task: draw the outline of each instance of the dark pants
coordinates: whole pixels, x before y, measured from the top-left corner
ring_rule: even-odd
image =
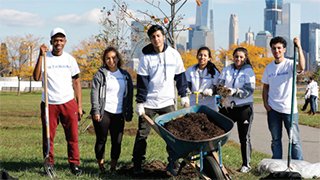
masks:
[[[237,107],[232,108],[234,109],[229,108],[225,109],[226,108],[222,108],[218,111],[222,114],[228,117],[235,122],[237,122],[238,133],[239,139],[241,146],[241,151],[243,164],[241,165],[248,167],[250,163],[251,159],[251,148],[250,135],[250,131],[253,119],[253,111],[251,106],[249,105],[245,105],[247,106]]]
[[[96,138],[95,149],[96,159],[104,159],[106,141],[107,141],[108,132],[110,129],[111,141],[111,159],[118,159],[120,155],[121,151],[121,144],[123,135],[124,123],[124,119],[122,115],[123,114],[114,114],[104,111],[103,119],[99,122],[93,120],[94,127],[96,134]]]
[[[141,163],[141,161],[145,159],[144,155],[146,154],[147,143],[146,141],[151,129],[150,125],[140,116],[139,119],[138,130],[136,136],[133,152],[133,157],[132,161]],[[145,108],[145,114],[151,118],[152,119],[154,118],[156,114],[157,114],[161,115],[166,113],[173,112],[174,110],[174,106],[172,105],[159,109],[151,109]]]
[[[68,157],[69,163],[71,163],[79,165],[80,163],[79,157],[78,134],[78,106],[76,101],[73,99],[68,102],[63,104],[56,105],[48,104],[49,116],[49,120],[50,142],[49,157],[52,164],[54,163],[53,152],[53,147],[56,129],[58,125],[58,117],[64,129],[65,135],[67,141],[67,145]],[[47,146],[46,128],[45,107],[45,103],[41,101],[41,111],[43,144],[43,155],[46,156]]]
[[[302,111],[305,111],[307,107],[310,102],[310,98],[306,98],[308,99],[305,99],[305,102],[303,106]]]

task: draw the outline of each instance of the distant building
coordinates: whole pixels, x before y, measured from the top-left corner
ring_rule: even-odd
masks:
[[[131,32],[131,48],[132,58],[140,58],[142,55],[142,48],[148,44],[149,43],[150,43],[148,38],[146,34],[143,30],[143,26],[141,23],[134,21],[132,21]]]
[[[289,58],[293,58],[294,56],[294,49],[293,40],[296,36],[300,38],[301,18],[301,9],[300,4],[290,3],[285,3],[287,4],[283,4],[282,19],[282,24],[276,26],[276,36],[280,36],[284,38],[287,42],[286,52],[285,53],[285,57]]]
[[[313,66],[311,67],[315,68],[311,70],[314,72],[315,72],[317,67],[320,66],[320,29],[314,29],[316,30],[312,31],[311,35],[314,40],[310,53],[311,54],[315,56],[313,58],[312,56],[312,61],[309,63],[312,63]]]
[[[188,31],[188,38],[187,49],[196,49],[199,47],[194,44],[199,44],[199,42],[193,43],[192,41],[197,38],[197,35],[194,34],[196,30],[200,28],[198,27],[202,27],[199,29],[204,29],[202,26],[206,27],[206,32],[208,28],[211,33],[202,33],[198,32],[196,33],[202,37],[199,38],[206,39],[213,39],[213,40],[209,45],[212,50],[214,50],[214,30],[213,11],[213,1],[211,0],[200,0],[202,1],[202,5],[200,6],[196,5],[196,21],[194,25],[190,25],[190,28],[192,28],[192,30]],[[207,34],[211,37],[203,37],[204,34]],[[201,44],[209,44],[204,42]],[[212,44],[213,42],[213,46]]]
[[[318,64],[317,59],[318,61],[320,56],[317,56],[317,52],[318,54],[320,53],[316,51],[317,47],[320,48],[317,46],[317,42],[319,46],[319,39],[317,39],[317,30],[318,32],[320,28],[320,24],[316,23],[302,23],[301,26],[301,45],[304,52],[305,57],[306,61],[306,71],[310,71],[314,72],[316,69],[315,63],[316,64]]]
[[[272,39],[272,36],[270,32],[266,31],[261,31],[259,32],[258,32],[256,37],[255,44],[258,47],[262,47],[266,48],[266,49],[268,52],[267,57],[272,57],[272,54],[271,49],[269,44],[271,39]]]
[[[254,45],[255,44],[254,39],[254,34],[251,30],[251,26],[246,34],[245,41],[245,42],[250,45]]]
[[[238,22],[238,18],[236,14],[231,14],[230,18],[229,31],[229,45],[235,44],[239,44],[239,33]]]
[[[181,24],[180,24],[176,26],[175,30],[179,30],[177,31],[175,31],[174,34],[176,38],[176,44],[177,50],[185,50],[183,51],[187,50],[187,38],[188,32],[186,31],[178,31],[184,28],[185,27]]]
[[[205,26],[199,26],[201,27],[197,27],[195,31],[193,33],[191,48],[191,49],[195,49],[194,50],[202,46],[206,46],[210,48],[212,50],[214,50],[214,41],[213,33]]]
[[[131,70],[137,71],[138,70],[139,58],[134,58],[129,61],[127,66],[126,67],[133,69]]]
[[[276,25],[281,24],[282,14],[282,10],[283,0],[265,0],[266,4],[266,7],[264,11],[264,29],[265,31],[269,31],[273,37],[276,35]]]

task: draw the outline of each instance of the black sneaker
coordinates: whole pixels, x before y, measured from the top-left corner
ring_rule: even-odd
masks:
[[[133,173],[136,174],[141,174],[145,172],[143,170],[140,162],[134,162]]]
[[[71,173],[77,176],[80,176],[82,174],[82,170],[78,168],[78,165],[76,164],[70,164],[70,167]]]

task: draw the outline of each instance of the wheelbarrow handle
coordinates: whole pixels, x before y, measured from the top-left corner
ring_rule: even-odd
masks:
[[[148,124],[161,136],[161,135],[158,128],[152,119],[144,113],[141,114],[143,115],[141,115]]]

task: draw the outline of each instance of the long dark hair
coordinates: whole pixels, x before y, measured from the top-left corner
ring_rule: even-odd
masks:
[[[108,47],[107,47],[104,51],[102,58],[103,63],[103,67],[107,67],[108,68],[106,63],[105,62],[105,58],[106,54],[112,51],[116,53],[116,57],[117,57],[119,61],[118,60],[117,67],[120,68],[122,66],[123,62],[121,55],[115,47],[111,46],[110,46]]]
[[[212,75],[210,76],[213,78],[215,74],[215,68],[220,74],[220,72],[215,65],[215,64],[210,61],[208,61],[206,67],[204,68],[207,68],[207,72]],[[205,50],[209,51],[208,52],[209,58],[211,58],[212,57],[211,52],[211,50],[206,46],[202,46],[204,47],[200,47],[197,52],[197,58],[198,56],[200,52],[200,51]],[[195,67],[196,70],[199,66],[199,65],[198,63]]]
[[[238,52],[243,52],[245,55],[247,59],[246,60],[244,63],[245,64],[250,64],[248,65],[252,66],[250,61],[248,52],[246,48],[242,47],[239,47],[235,49],[233,53],[233,57],[236,53],[236,52],[240,51]]]

